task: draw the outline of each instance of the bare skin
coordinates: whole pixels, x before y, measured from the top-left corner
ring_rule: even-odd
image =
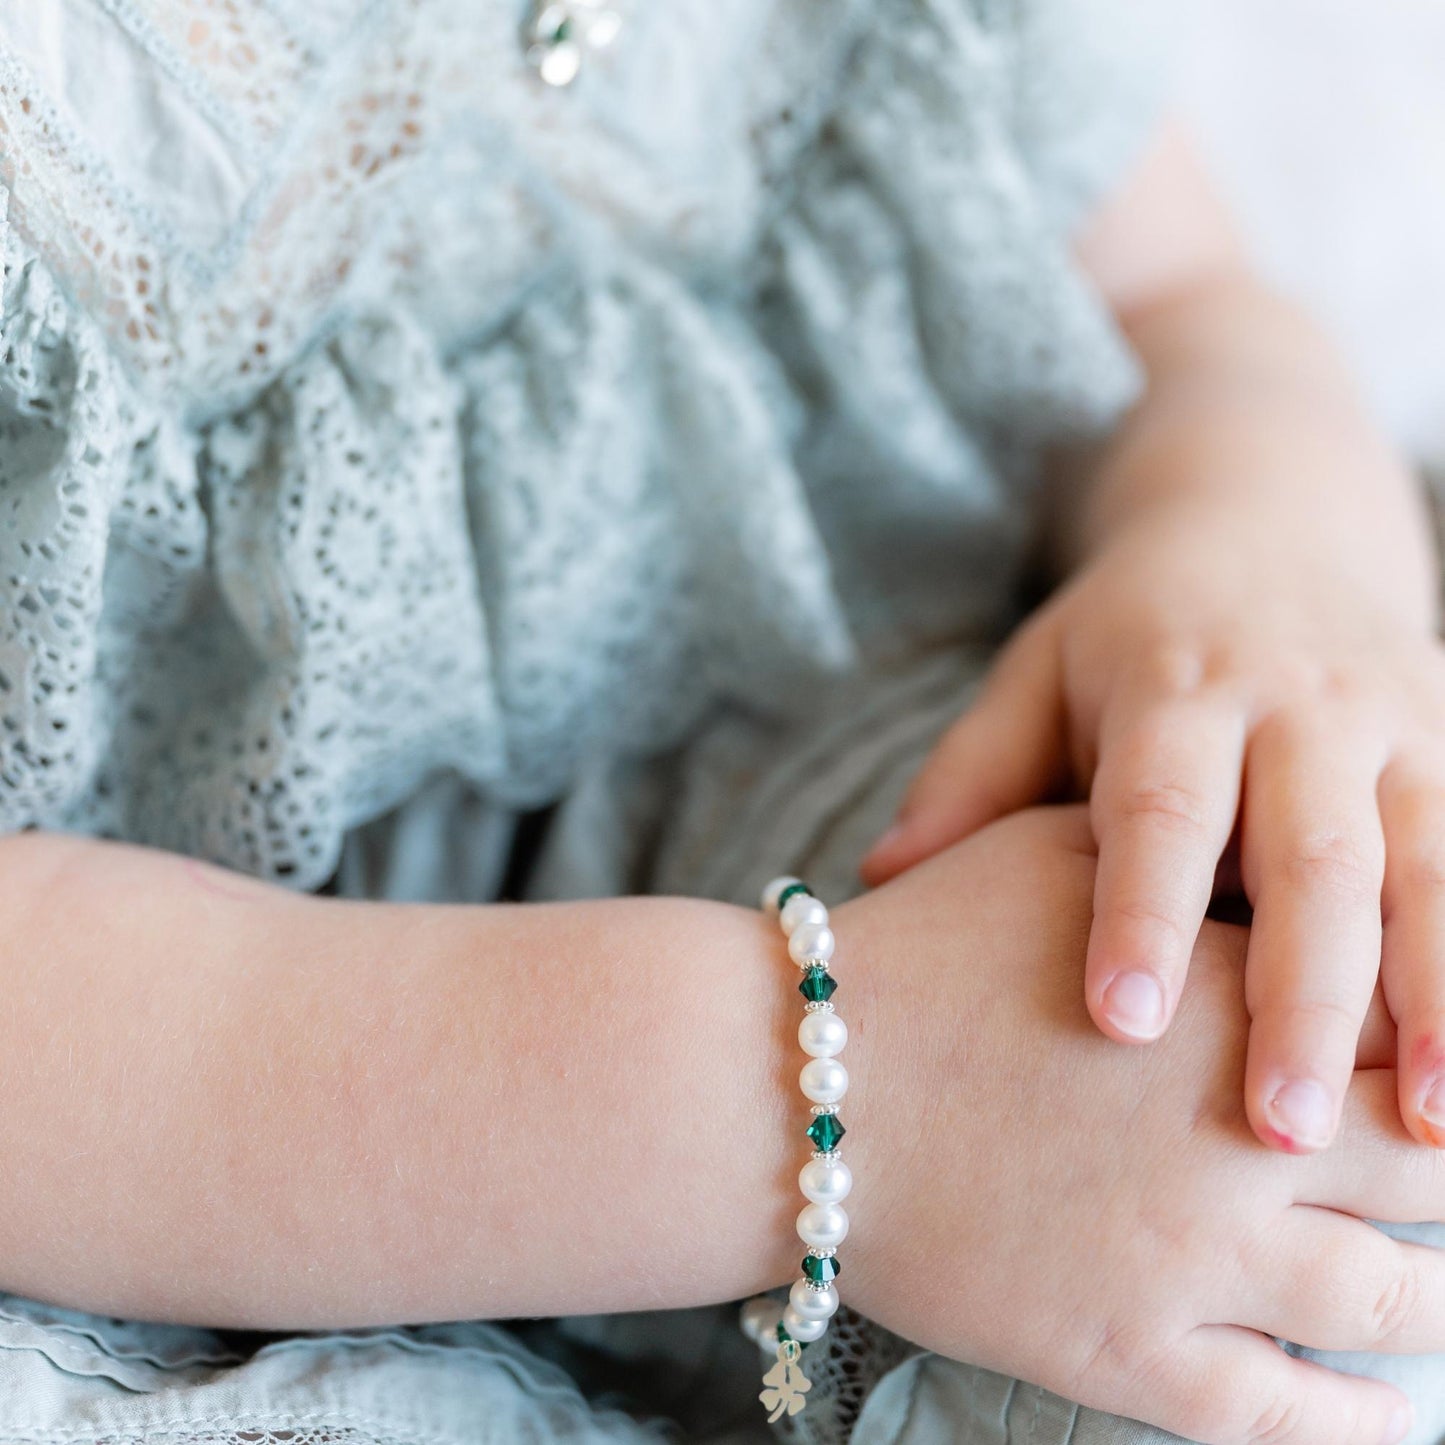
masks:
[[[1074,576],[1007,646],[979,703],[946,735],[912,786],[898,822],[865,860],[864,877],[879,883],[995,818],[1073,785],[1088,795],[1101,858],[1084,988],[1093,1020],[1116,1041],[1150,1042],[1166,1030],[1183,993],[1189,959],[1221,863],[1240,875],[1255,912],[1245,981],[1252,1024],[1245,1090],[1249,1119],[1260,1140],[1289,1152],[1325,1148],[1337,1131],[1359,1030],[1378,979],[1400,1028],[1400,1115],[1417,1140],[1445,1145],[1445,860],[1440,843],[1445,792],[1445,654],[1435,636],[1436,569],[1418,488],[1367,418],[1349,376],[1317,329],[1252,275],[1225,216],[1180,137],[1170,134],[1081,240],[1081,255],[1115,306],[1148,371],[1147,395],[1100,458],[1069,471],[1058,490],[1055,546]]]
[[[241,1327],[284,1328],[661,1307],[727,1297],[782,1282],[794,1264],[785,1180],[798,1149],[786,1066],[796,1049],[780,984],[776,929],[751,911],[680,899],[473,908],[376,905],[304,897],[159,852],[31,834],[1,841],[9,958],[3,1074],[13,1105],[0,1127],[9,1169],[0,1212],[0,1272],[5,1288],[105,1313]]]

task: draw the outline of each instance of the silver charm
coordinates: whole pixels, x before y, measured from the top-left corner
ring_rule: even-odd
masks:
[[[557,88],[566,87],[576,79],[588,54],[606,50],[615,40],[623,25],[622,11],[614,0],[534,0],[533,10],[523,32],[527,58],[545,84]]]
[[[812,1388],[812,1382],[805,1376],[799,1363],[802,1348],[795,1340],[787,1339],[779,1342],[776,1362],[763,1377],[763,1388],[759,1398],[765,1409],[769,1409],[768,1423],[774,1423],[785,1414],[791,1416],[799,1414],[805,1408],[807,1392]]]

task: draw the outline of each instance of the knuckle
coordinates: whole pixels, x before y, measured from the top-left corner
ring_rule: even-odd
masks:
[[[1418,1317],[1422,1300],[1422,1287],[1417,1271],[1406,1265],[1380,1290],[1376,1292],[1370,1306],[1369,1323],[1372,1339],[1378,1347],[1386,1348],[1408,1332]]]
[[[1112,1320],[1100,1326],[1071,1376],[1070,1391],[1076,1397],[1086,1393],[1096,1393],[1101,1384],[1114,1391],[1134,1386],[1151,1371],[1147,1350],[1137,1331]]]
[[[1303,1024],[1306,1035],[1310,1037],[1320,1036],[1332,1030],[1341,1030],[1352,1036],[1359,1030],[1363,1008],[1340,999],[1320,997],[1300,1000],[1292,1005],[1290,1012],[1298,1022]]]
[[[1251,1011],[1256,1023],[1267,1022],[1274,1026],[1270,1033],[1276,1038],[1285,1036],[1306,1042],[1311,1053],[1323,1063],[1333,1060],[1343,1069],[1344,1064],[1329,1052],[1334,1041],[1353,1050],[1353,1040],[1360,1030],[1367,1000],[1354,1004],[1342,998],[1317,996],[1281,998],[1253,1007]]]
[[[1163,698],[1184,698],[1196,693],[1209,676],[1209,659],[1203,650],[1193,644],[1171,639],[1157,642],[1147,649],[1140,664],[1140,679],[1151,692]]]
[[[1121,821],[1167,827],[1175,831],[1194,833],[1203,831],[1207,822],[1207,806],[1196,790],[1178,784],[1160,781],[1134,783],[1121,788],[1114,800],[1113,811]]]
[[[1250,1420],[1241,1439],[1241,1445],[1304,1445],[1304,1408],[1299,1397],[1292,1395],[1271,1399]]]
[[[1145,898],[1127,896],[1111,902],[1107,907],[1113,929],[1127,934],[1137,942],[1141,938],[1146,938],[1150,944],[1164,950],[1174,949],[1182,946],[1183,930],[1179,920],[1156,903]]]
[[[1336,832],[1301,840],[1286,854],[1280,872],[1292,891],[1309,893],[1328,892],[1353,897],[1379,893],[1381,865],[1377,850],[1364,847],[1358,839]]]
[[[1323,668],[1319,676],[1318,691],[1323,701],[1333,706],[1358,710],[1365,708],[1372,699],[1374,691],[1368,672],[1356,664],[1331,664]]]

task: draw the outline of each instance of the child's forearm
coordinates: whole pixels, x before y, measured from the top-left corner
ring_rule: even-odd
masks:
[[[1055,551],[1069,566],[1142,524],[1172,523],[1220,541],[1217,565],[1258,569],[1269,555],[1318,561],[1415,622],[1433,620],[1436,597],[1434,551],[1419,489],[1370,419],[1348,371],[1313,322],[1256,278],[1229,219],[1181,132],[1167,129],[1128,186],[1092,221],[1079,242],[1081,259],[1116,312],[1147,369],[1147,394],[1099,457],[1068,467],[1060,505],[1053,510]]]
[[[1245,543],[1258,535],[1283,548],[1315,548],[1336,556],[1414,617],[1433,617],[1435,591],[1432,552],[1419,489],[1368,418],[1350,379],[1316,329],[1292,307],[1241,272],[1216,276],[1125,319],[1150,376],[1147,396],[1118,436],[1097,470],[1082,507],[1080,541],[1086,551],[1159,508],[1184,508],[1227,518]]]
[[[0,1053],[0,1288],[101,1312],[239,1327],[288,1328],[692,1305],[778,1284],[796,1273],[796,1042],[789,967],[774,925],[745,909],[680,899],[458,908],[357,903],[300,897],[164,854],[39,834],[0,841],[0,907],[4,907],[4,1049]]]

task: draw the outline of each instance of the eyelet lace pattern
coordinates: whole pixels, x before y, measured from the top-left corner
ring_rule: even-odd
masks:
[[[635,3],[624,35],[565,93],[540,84],[518,42],[517,5],[499,0],[56,0],[64,65],[30,28],[43,8],[13,7],[0,39],[0,822],[120,834],[310,888],[330,875],[345,833],[451,771],[507,806],[532,806],[564,792],[583,759],[668,748],[720,703],[773,711],[799,705],[807,677],[846,669],[863,649],[905,649],[997,625],[1025,531],[1024,502],[1042,447],[1104,427],[1133,394],[1130,358],[1067,256],[1067,224],[1136,142],[1144,99],[1115,84],[1107,116],[1064,83],[1106,0],[1034,7],[953,0],[833,0],[822,24],[816,0]]]

